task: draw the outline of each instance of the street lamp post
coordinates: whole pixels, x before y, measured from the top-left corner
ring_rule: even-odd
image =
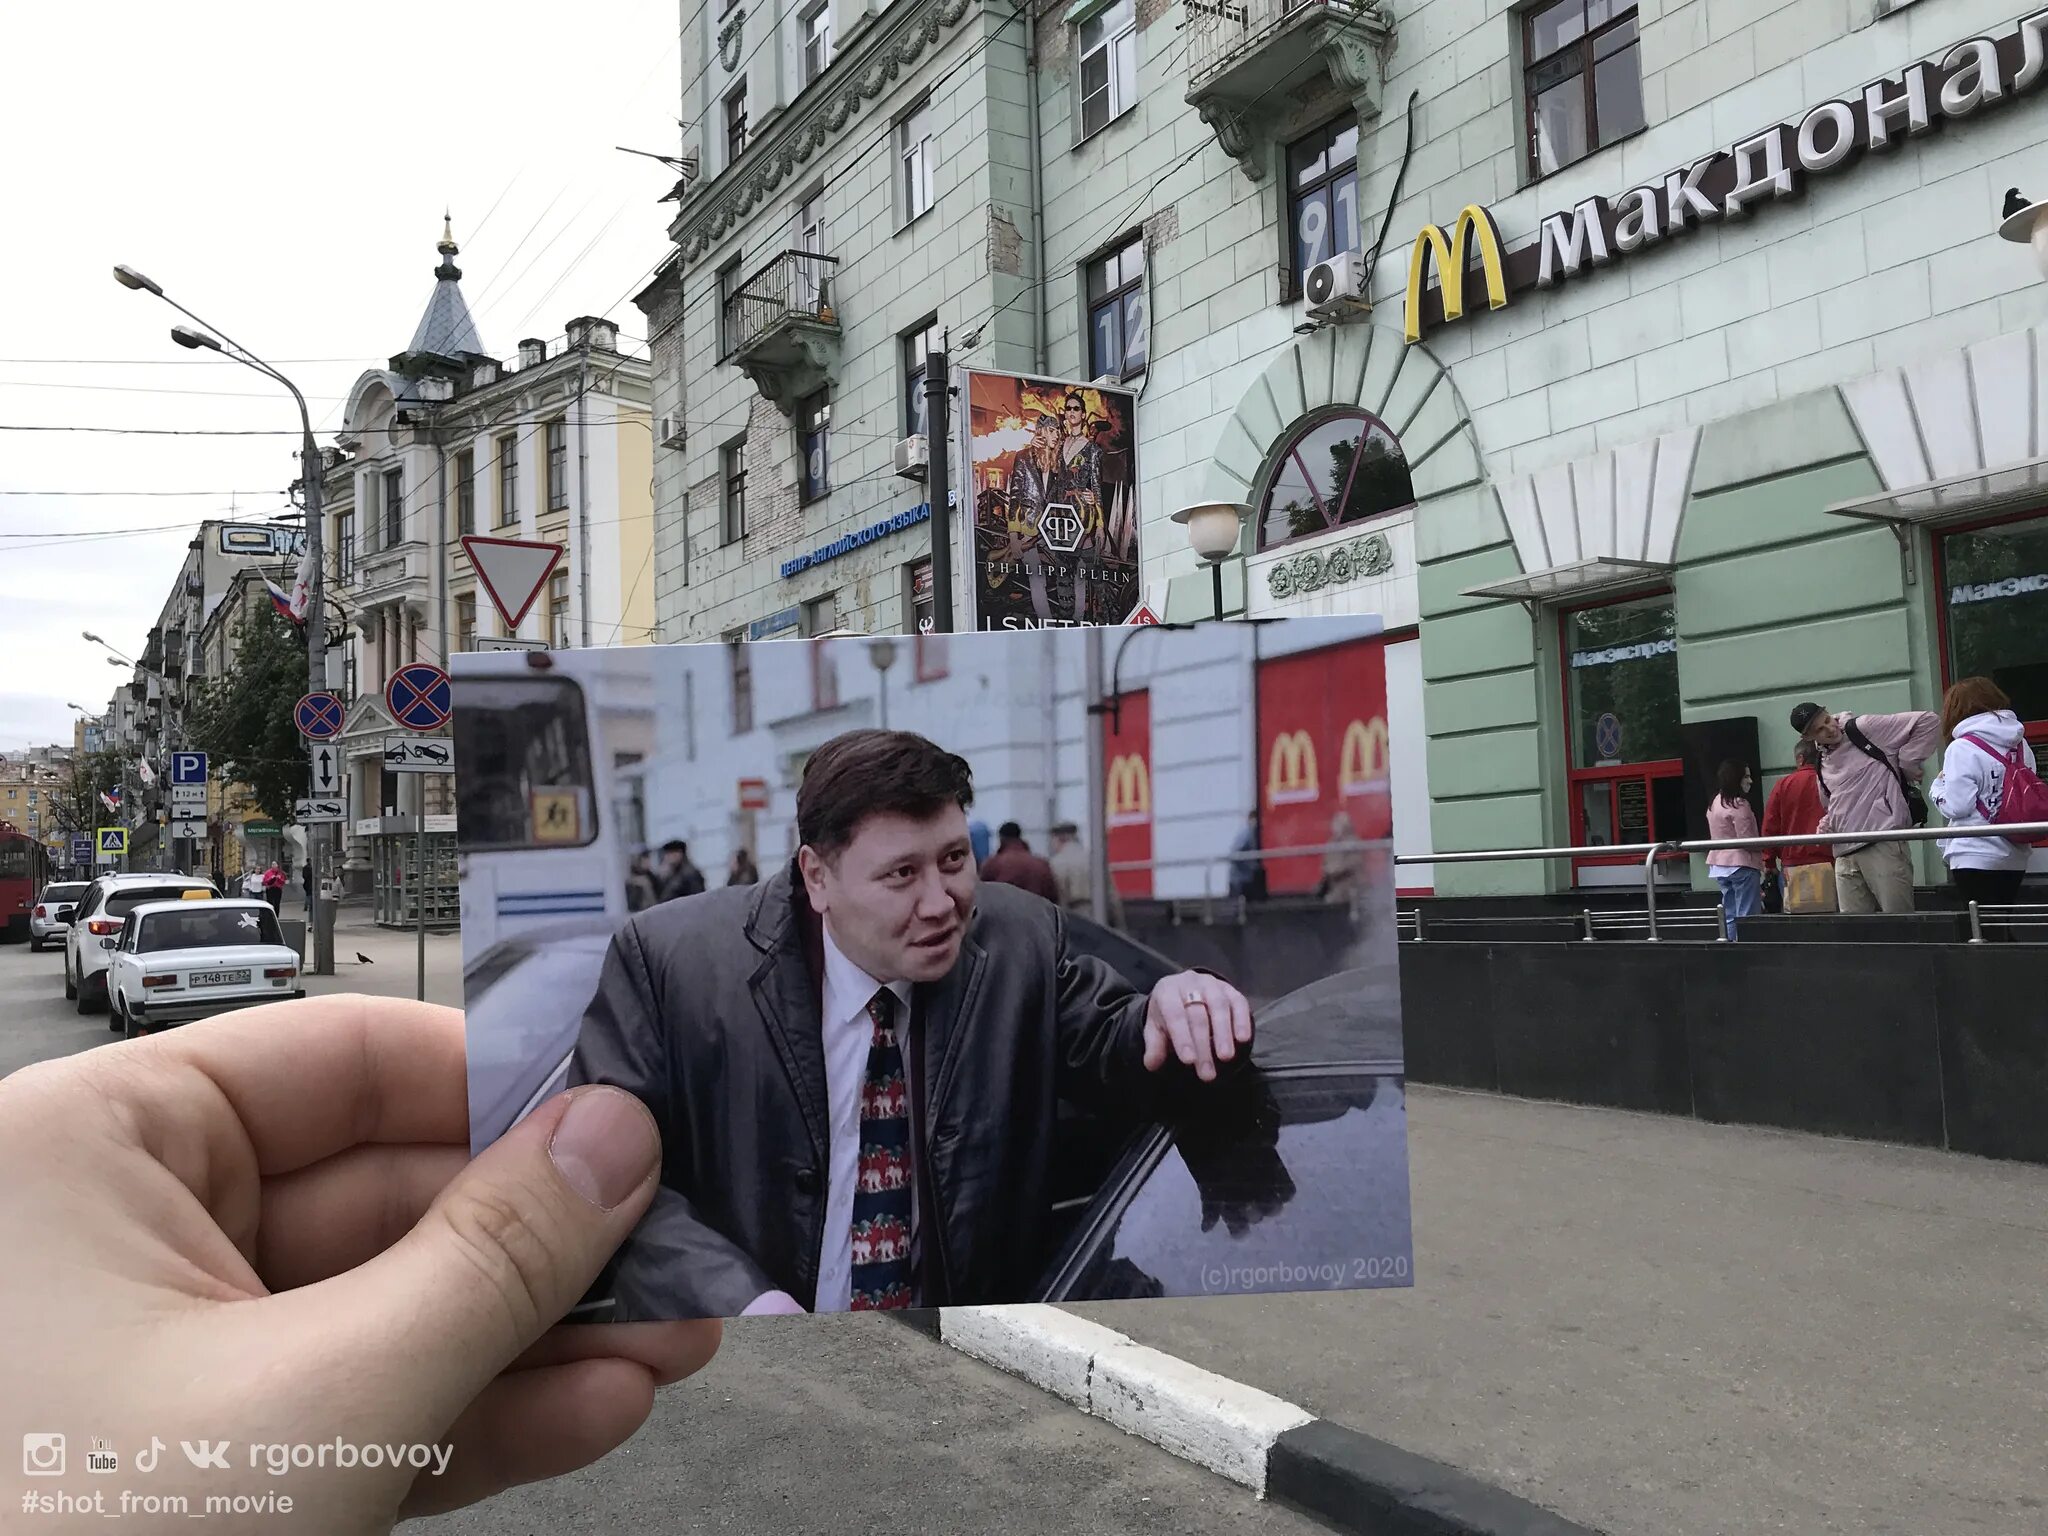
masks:
[[[897,646],[893,639],[882,637],[869,641],[869,658],[878,675],[879,697],[879,727],[884,730],[888,730],[887,674],[896,658]]]
[[[1222,563],[1236,548],[1241,538],[1244,520],[1252,514],[1248,505],[1224,502],[1204,502],[1185,507],[1171,514],[1171,520],[1186,528],[1191,547],[1210,568],[1212,575],[1213,617],[1220,620],[1223,616]]]
[[[202,329],[176,325],[171,331],[173,341],[187,349],[212,349],[278,382],[292,395],[300,414],[303,501],[306,533],[305,564],[311,568],[306,616],[309,692],[324,691],[326,683],[323,521],[321,506],[323,464],[314,438],[306,399],[296,385],[279,371],[168,296],[162,287],[129,265],[117,265],[113,276],[123,287],[157,296]],[[307,853],[314,906],[312,916],[313,974],[333,975],[333,907],[325,897],[326,826],[308,828]]]

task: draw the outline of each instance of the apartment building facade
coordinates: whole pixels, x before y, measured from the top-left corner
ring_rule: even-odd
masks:
[[[1930,709],[1955,676],[1990,673],[2048,734],[2048,547],[2040,370],[2048,293],[2025,239],[2048,172],[2042,21],[1975,0],[1667,0],[1357,5],[1311,0],[992,6],[947,0],[741,6],[685,4],[684,115],[700,166],[670,230],[675,255],[646,294],[666,438],[655,562],[663,639],[914,629],[933,528],[951,529],[960,581],[968,545],[891,466],[895,442],[920,426],[916,365],[930,337],[950,335],[954,363],[1135,388],[1145,581],[1175,620],[1210,616],[1212,583],[1171,514],[1209,500],[1249,509],[1224,580],[1224,614],[1375,613],[1382,619],[1398,850],[1631,843],[1686,835],[1686,745],[1709,726],[1752,742],[1762,783],[1790,766],[1789,705]],[[1640,859],[1594,857],[1548,864],[1439,866],[1440,893],[1537,891],[1640,878]]]

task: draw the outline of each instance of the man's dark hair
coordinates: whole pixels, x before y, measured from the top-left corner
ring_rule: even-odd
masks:
[[[914,732],[862,729],[845,733],[822,744],[806,761],[796,801],[799,839],[822,857],[833,858],[851,842],[861,821],[870,815],[891,813],[926,821],[953,804],[965,811],[974,801],[969,763]]]
[[[687,845],[685,841],[671,839],[663,844],[661,850],[663,855],[674,854],[687,857]]]
[[[1000,841],[1022,841],[1021,825],[1014,821],[1005,821],[998,829],[998,837]]]

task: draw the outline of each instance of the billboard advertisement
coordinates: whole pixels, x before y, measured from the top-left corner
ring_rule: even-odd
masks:
[[[1071,382],[964,370],[966,458],[972,494],[973,533],[967,581],[974,629],[1019,630],[1124,623],[1140,602],[1135,396],[1127,390]]]
[[[1301,847],[1390,838],[1392,829],[1384,641],[1367,638],[1259,662],[1260,761],[1263,765],[1260,830],[1265,848]],[[1329,883],[1341,884],[1352,874],[1344,854],[1312,854],[1264,860],[1271,893],[1319,891]]]

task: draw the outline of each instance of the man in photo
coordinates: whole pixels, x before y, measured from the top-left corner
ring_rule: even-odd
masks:
[[[979,877],[982,882],[1012,885],[1054,902],[1060,901],[1059,885],[1051,864],[1031,849],[1018,823],[1011,821],[1002,824],[998,831],[998,847],[981,865]]]
[[[1940,743],[1940,717],[1926,710],[1889,714],[1834,714],[1817,703],[1805,702],[1793,709],[1789,722],[1802,741],[1813,743],[1820,753],[1818,785],[1825,810],[1816,830],[1826,834],[1901,830],[1925,821],[1925,805],[1913,806],[1926,761]],[[1912,912],[1914,908],[1913,871],[1905,842],[1891,840],[1864,844],[1841,842],[1833,844],[1838,910],[1845,914]]]
[[[1185,970],[1139,994],[1099,960],[1070,951],[1061,907],[1017,888],[979,883],[969,835],[971,772],[965,760],[912,733],[859,729],[828,741],[807,759],[797,801],[798,855],[761,885],[702,893],[634,916],[613,940],[571,1064],[570,1081],[615,1083],[646,1101],[664,1132],[662,1188],[609,1277],[619,1320],[988,1303],[1022,1299],[1035,1279],[1051,1214],[1050,1175],[1060,1100],[1136,1122],[1198,1112],[1249,1059],[1254,1027],[1246,997],[1216,976]]]

